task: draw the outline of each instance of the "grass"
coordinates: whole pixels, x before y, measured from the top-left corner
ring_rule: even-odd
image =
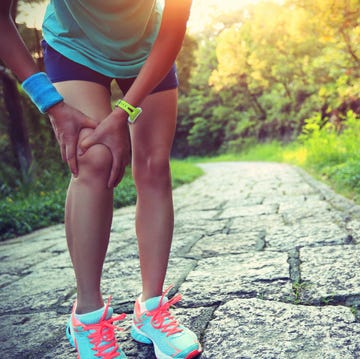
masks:
[[[273,142],[260,144],[249,148],[240,153],[231,153],[221,154],[217,156],[209,157],[190,157],[185,160],[190,163],[209,162],[221,162],[244,161],[263,161],[282,162],[283,160],[282,153],[283,149],[281,144],[275,141]]]
[[[52,174],[47,172],[44,176],[31,185],[20,187],[10,192],[8,191],[0,200],[0,240],[6,240],[21,235],[29,233],[34,230],[63,222],[64,214],[64,205],[69,177],[65,175]],[[193,163],[187,161],[171,160],[173,188],[192,181],[203,174],[202,170]],[[129,205],[135,204],[136,198],[136,189],[129,169],[128,169],[121,183],[114,191],[114,207],[119,208]]]

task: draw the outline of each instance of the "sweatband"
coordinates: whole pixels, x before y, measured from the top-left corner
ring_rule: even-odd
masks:
[[[39,72],[32,75],[25,80],[21,85],[23,89],[27,94],[40,111],[42,113],[46,113],[49,108],[58,103],[64,100],[64,99],[56,89],[48,78],[47,74],[43,72]]]

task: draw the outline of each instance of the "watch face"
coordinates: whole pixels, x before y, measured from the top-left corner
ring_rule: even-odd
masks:
[[[128,121],[130,123],[134,123],[139,116],[142,112],[142,110],[139,106],[137,109],[136,107],[130,115],[129,114]]]
[[[136,107],[136,108],[129,104],[125,101],[121,99],[114,105],[128,113],[128,122],[132,124],[133,123],[134,123],[140,114],[141,114],[142,110],[140,107]]]

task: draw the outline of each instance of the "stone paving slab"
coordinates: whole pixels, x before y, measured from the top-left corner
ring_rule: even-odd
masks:
[[[269,229],[266,234],[265,240],[269,249],[273,249],[281,251],[288,251],[294,248],[308,246],[341,245],[345,243],[348,237],[347,231],[342,229],[337,225],[331,222],[327,223],[326,227],[320,222],[312,220],[311,222],[297,223],[290,225],[275,226]]]
[[[313,307],[280,303],[255,299],[233,299],[218,307],[206,331],[204,339],[204,350],[203,359],[217,358],[258,359],[286,359],[290,358],[303,359],[345,359],[358,358],[360,351],[360,324],[354,318],[349,308],[329,307]],[[221,334],[227,332],[227,337]]]
[[[180,289],[184,296],[184,305],[192,306],[201,304],[205,305],[209,305],[216,302],[221,302],[233,297],[239,296],[246,297],[252,296],[257,297],[259,296],[277,300],[288,298],[292,296],[292,287],[289,275],[289,266],[287,262],[288,257],[285,253],[263,252],[249,252],[240,254],[217,256],[212,258],[200,259],[197,266],[190,272]]]
[[[358,272],[360,253],[360,207],[338,195],[297,168],[288,165],[273,163],[229,163],[200,164],[205,173],[200,179],[174,190],[175,218],[174,240],[165,285],[175,285],[171,293],[181,292],[184,298],[173,311],[182,323],[191,327],[198,335],[204,348],[201,359],[356,359],[360,358],[360,280]],[[64,329],[76,294],[74,277],[67,251],[63,224],[41,230],[0,244],[0,340],[1,358],[8,359],[67,359],[76,358],[76,353],[65,340]],[[105,297],[112,295],[112,304],[116,313],[126,312],[128,316],[120,325],[124,330],[118,333],[118,339],[130,359],[155,359],[152,347],[136,343],[129,336],[133,303],[141,289],[137,247],[134,225],[135,207],[130,206],[114,212],[109,250],[104,267],[102,286]]]
[[[189,253],[189,255],[195,256],[197,258],[204,258],[217,256],[219,253],[226,254],[246,253],[250,251],[255,251],[262,248],[263,245],[264,231],[254,231],[250,232],[231,234],[221,233],[211,236],[205,236],[198,240]]]
[[[304,283],[301,293],[303,302],[325,303],[343,299],[350,295],[360,297],[360,273],[358,269],[360,268],[360,246],[334,246],[314,248],[302,248],[300,251],[300,265],[301,277]],[[346,268],[355,269],[351,271]],[[346,267],[343,267],[346,262]]]

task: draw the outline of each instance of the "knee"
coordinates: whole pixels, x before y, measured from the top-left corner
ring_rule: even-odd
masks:
[[[110,172],[112,163],[112,157],[109,149],[105,146],[101,144],[97,144],[89,148],[83,155],[78,157],[79,179],[95,181],[106,181],[109,177]]]
[[[151,155],[139,160],[133,161],[133,168],[132,166],[134,180],[138,190],[145,186],[156,187],[167,187],[171,184],[170,165],[168,156],[158,155]]]

